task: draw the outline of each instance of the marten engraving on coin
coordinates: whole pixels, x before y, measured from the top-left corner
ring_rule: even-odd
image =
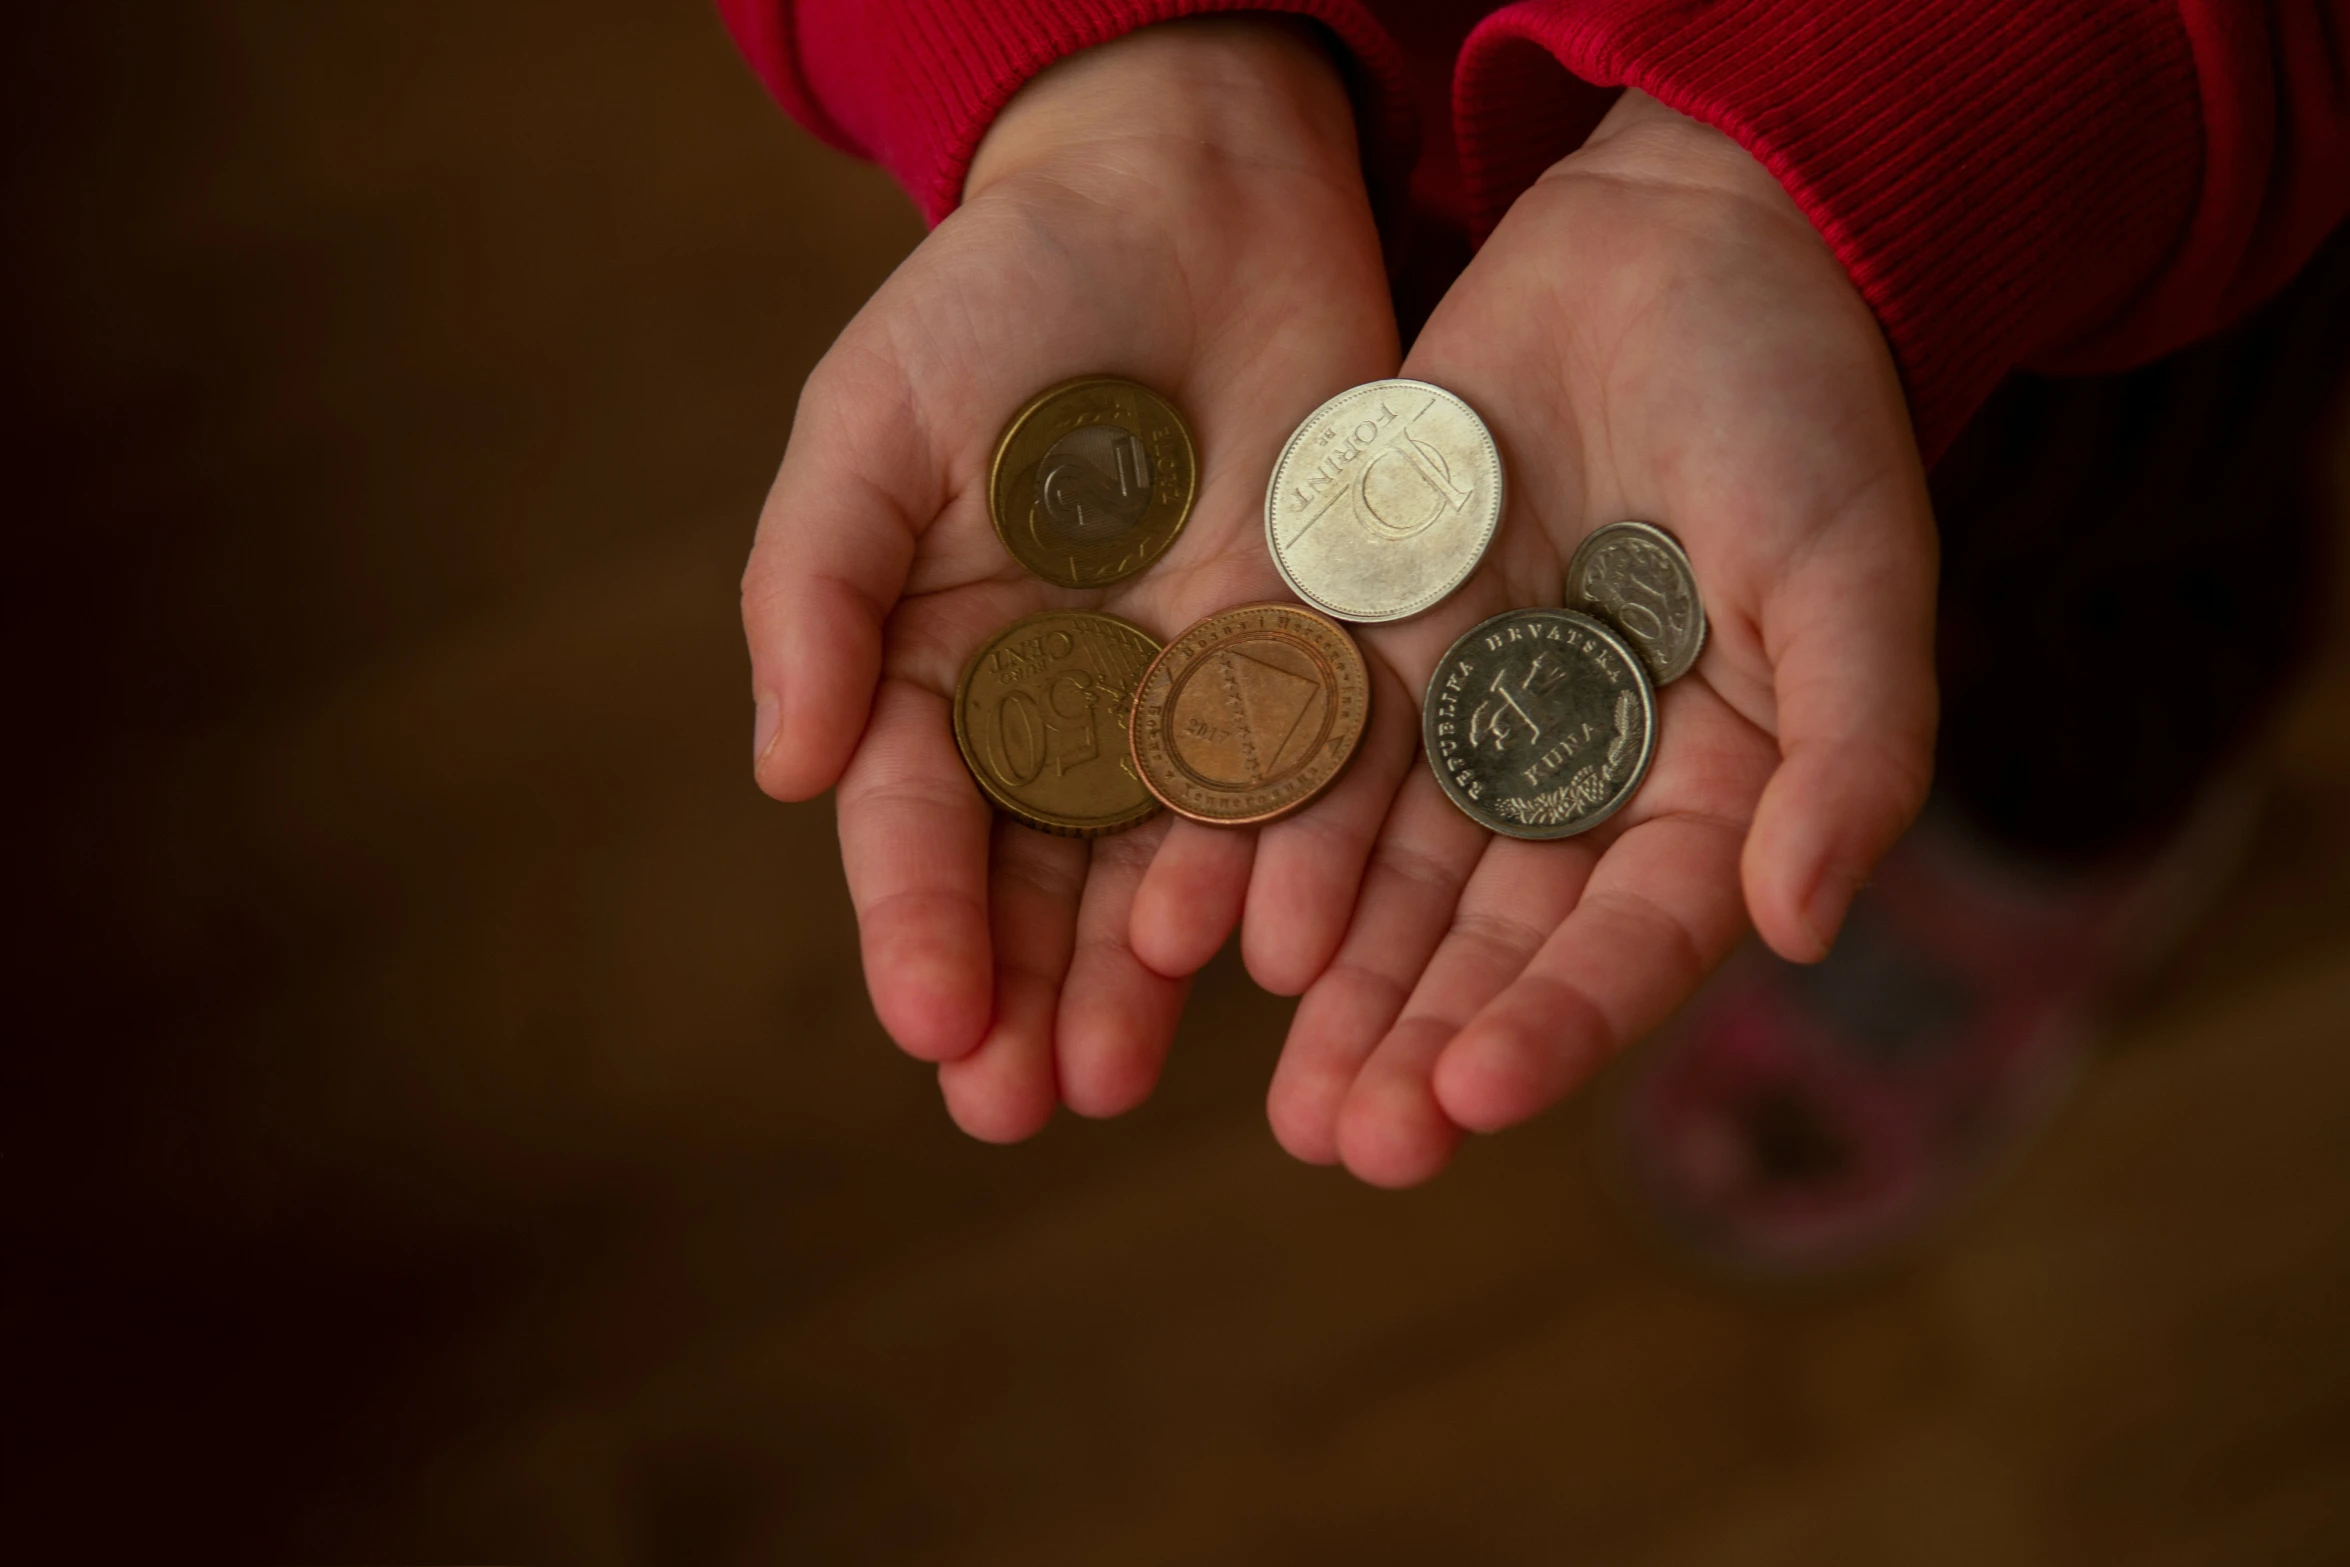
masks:
[[[1432,674],[1423,707],[1423,738],[1429,761],[1444,791],[1465,814],[1496,832],[1525,839],[1557,839],[1590,830],[1620,809],[1641,784],[1653,755],[1657,726],[1655,692],[1639,655],[1619,634],[1590,616],[1563,609],[1531,608],[1507,612],[1479,624],[1451,646]]]

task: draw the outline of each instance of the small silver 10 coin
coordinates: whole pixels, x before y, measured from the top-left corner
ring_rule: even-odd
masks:
[[[1480,417],[1455,394],[1427,383],[1393,378],[1361,385],[1338,394],[1309,415],[1290,437],[1273,470],[1265,502],[1268,548],[1281,575],[1302,600],[1332,616],[1352,622],[1398,621],[1435,605],[1470,576],[1493,539],[1503,514],[1503,473],[1498,449]]]
[[[1668,532],[1644,521],[1621,521],[1602,527],[1585,538],[1570,561],[1565,584],[1566,605],[1607,621],[1639,650],[1655,685],[1666,685],[1691,669],[1702,649],[1708,626],[1688,555]]]
[[[1453,644],[1432,674],[1423,706],[1423,739],[1428,758],[1444,791],[1467,816],[1496,832],[1524,839],[1559,839],[1594,828],[1618,810],[1639,787],[1653,754],[1657,729],[1656,695],[1644,665],[1627,641],[1595,618],[1570,610],[1528,607],[1485,620]]]

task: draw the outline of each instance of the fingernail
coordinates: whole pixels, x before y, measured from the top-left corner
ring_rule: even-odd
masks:
[[[1806,905],[1805,920],[1823,957],[1831,949],[1843,921],[1853,894],[1853,885],[1831,871],[1824,873]]]
[[[753,752],[755,765],[764,758],[774,741],[780,725],[780,705],[778,699],[770,694],[758,698],[755,716]]]

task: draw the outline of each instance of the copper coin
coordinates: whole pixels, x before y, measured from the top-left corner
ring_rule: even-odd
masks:
[[[1136,775],[1127,730],[1138,680],[1160,650],[1156,640],[1121,619],[1091,612],[1051,612],[1026,617],[997,632],[968,660],[959,680],[952,714],[957,745],[974,779],[996,807],[1031,828],[1064,836],[1095,837],[1126,830],[1157,814],[1158,802]]]
[[[990,469],[989,502],[994,528],[1010,553],[1033,574],[1063,587],[1093,587],[1114,583],[1145,569],[1172,545],[1188,518],[1199,482],[1196,454],[1187,425],[1167,399],[1131,381],[1098,376],[1062,383],[1038,394],[1014,414],[1001,437]]]
[[[1131,730],[1137,773],[1158,799],[1180,814],[1210,824],[1251,825],[1269,822],[1301,809],[1335,781],[1349,763],[1366,727],[1370,690],[1366,666],[1353,641],[1337,623],[1314,611],[1290,604],[1261,604],[1226,611],[1199,622],[1169,644],[1141,678]]]

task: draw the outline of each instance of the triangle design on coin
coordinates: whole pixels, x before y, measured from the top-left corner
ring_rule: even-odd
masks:
[[[1258,783],[1271,782],[1283,752],[1322,691],[1319,683],[1238,652],[1227,652],[1230,670],[1252,739],[1261,747],[1254,759],[1262,774]]]

